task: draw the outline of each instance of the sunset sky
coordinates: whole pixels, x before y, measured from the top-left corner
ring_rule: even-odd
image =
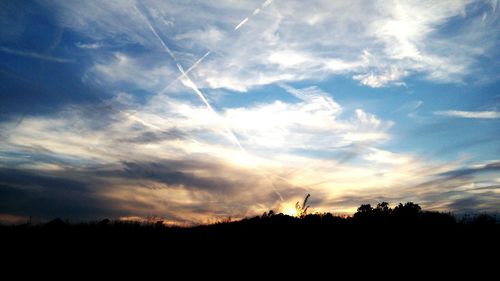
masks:
[[[426,209],[460,213],[500,211],[500,4],[496,1],[297,1],[278,0],[230,1],[78,0],[43,1],[0,1],[0,222],[26,221],[28,215],[43,221],[57,217],[78,220],[113,218],[136,219],[160,216],[168,223],[192,224],[257,215],[269,210],[285,211],[310,192],[311,211],[351,215],[361,203],[414,201]]]

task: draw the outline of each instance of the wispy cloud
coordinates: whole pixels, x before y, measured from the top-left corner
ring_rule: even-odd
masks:
[[[181,65],[192,65],[210,49],[213,53],[193,70],[193,78],[200,88],[225,88],[237,91],[246,91],[252,87],[278,82],[309,79],[321,79],[329,75],[347,75],[369,87],[384,87],[394,85],[402,85],[407,77],[415,75],[431,81],[443,83],[463,83],[467,77],[488,75],[475,66],[482,56],[489,55],[494,48],[495,28],[496,24],[495,15],[499,12],[482,2],[469,3],[452,1],[428,2],[424,4],[398,3],[389,6],[383,1],[375,1],[369,5],[361,2],[343,3],[318,1],[313,4],[274,2],[266,1],[257,10],[250,1],[238,3],[219,1],[217,5],[205,4],[216,15],[208,18],[202,11],[194,9],[189,1],[176,3],[151,1],[149,5],[157,11],[149,19],[155,21],[156,29],[168,34],[169,48],[178,53],[180,57],[188,62]],[[133,42],[152,48],[157,43],[151,37],[157,37],[130,2],[115,2],[105,3],[90,1],[78,4],[50,3],[57,6],[62,23],[96,40],[107,38],[126,38],[125,42]],[[452,36],[443,31],[443,26],[462,17],[464,21]],[[477,6],[484,7],[488,20],[483,20],[483,15],[471,13]],[[235,22],[239,22],[237,31],[245,24],[245,32],[233,32]],[[245,20],[254,17],[250,26]],[[260,12],[266,7],[266,13]]]
[[[475,119],[496,119],[500,118],[500,112],[494,111],[464,111],[452,110],[449,110],[445,111],[437,111],[433,114],[438,115],[452,117],[466,118]]]
[[[406,71],[400,70],[395,66],[391,66],[388,70],[383,70],[382,73],[371,73],[354,75],[352,79],[360,81],[361,84],[375,88],[385,87],[391,84],[398,85],[402,85],[405,83],[399,82],[402,78],[406,76]]]
[[[75,44],[78,48],[85,49],[98,49],[102,47],[102,44],[100,43],[86,43],[78,42]]]
[[[321,107],[323,107],[332,113],[340,113],[342,108],[339,104],[335,102],[329,94],[314,86],[302,89],[296,89],[287,85],[283,83],[279,85],[289,93],[303,101],[311,104],[318,107],[313,110],[320,110]]]
[[[94,64],[86,73],[85,79],[93,82],[97,82],[108,88],[115,88],[120,92],[122,84],[128,84],[141,89],[153,92],[160,91],[164,85],[177,77],[177,70],[171,68],[169,64],[162,61],[158,61],[156,58],[149,55],[139,56],[130,56],[121,52],[114,52],[104,58],[96,60]]]
[[[75,62],[74,60],[70,59],[55,57],[48,55],[38,53],[34,52],[30,52],[15,50],[8,48],[0,46],[0,51],[5,53],[14,55],[19,56],[32,58],[51,62],[62,63],[70,63]]]

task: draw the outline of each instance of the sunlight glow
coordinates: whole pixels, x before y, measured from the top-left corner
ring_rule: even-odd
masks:
[[[296,217],[298,216],[298,213],[295,207],[291,205],[287,206],[282,207],[282,211],[281,212],[286,215]]]

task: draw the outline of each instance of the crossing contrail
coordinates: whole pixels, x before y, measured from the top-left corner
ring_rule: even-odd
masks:
[[[205,105],[207,109],[213,113],[221,122],[231,141],[237,145],[242,152],[249,155],[249,153],[244,149],[236,135],[234,133],[225,122],[223,118],[218,114],[210,104],[203,93],[187,74],[188,74],[177,60],[176,57],[160,36],[150,21],[147,15],[136,6],[134,7],[144,18],[148,26],[151,31],[159,41],[162,46],[176,64],[176,66],[181,74],[180,78],[175,80],[181,79],[181,81],[195,92]],[[273,180],[269,178],[270,175],[259,167],[256,168],[263,173],[270,180],[274,192],[280,199],[282,201],[284,200],[281,194],[276,187]],[[194,63],[188,70],[189,72],[193,69],[205,58],[211,53],[209,51]],[[247,17],[233,30],[237,30],[247,22],[249,17]],[[267,0],[261,5],[262,9],[272,3],[272,0]],[[286,181],[288,181],[280,176],[276,175],[271,175]],[[259,11],[255,10],[253,14],[258,14]]]
[[[209,54],[210,56],[211,51],[207,51],[206,53],[185,71],[186,76],[191,70],[192,70],[198,66]],[[158,93],[158,94],[162,95],[163,94],[175,83],[181,79],[184,75],[185,74],[181,74],[181,75],[171,82]]]
[[[201,91],[187,75],[180,64],[176,63],[177,67],[184,77],[184,83],[194,91],[200,98],[209,110],[216,116],[220,119],[222,124],[223,124],[224,128],[229,136],[230,140],[234,142],[240,149],[241,150],[246,153],[246,151],[242,146],[240,142],[236,136],[232,131],[225,123],[221,116],[215,111],[208,101],[205,96]]]
[[[223,119],[213,108],[208,101],[206,97],[200,89],[196,85],[184,70],[169,47],[165,44],[164,40],[160,37],[158,33],[149,20],[148,16],[143,13],[137,6],[134,6],[137,11],[144,17],[147,24],[150,29],[155,36],[159,41],[165,50],[170,56],[176,64],[177,67],[182,76],[185,85],[191,88],[199,97],[206,106],[221,122],[225,130],[228,135],[230,140],[236,144],[242,151],[246,152],[237,137],[234,133],[225,123]]]
[[[261,4],[260,8],[256,8],[252,13],[250,16],[248,16],[242,20],[234,27],[233,31],[236,31],[242,27],[251,17],[255,16],[260,13],[263,9],[270,5],[273,1],[274,0],[266,0]],[[210,50],[209,50],[192,65],[184,72],[187,74],[197,67],[206,57],[210,55],[212,51]],[[159,92],[159,94],[163,94],[175,83],[180,80],[183,76],[182,74],[179,76]],[[157,38],[159,38],[158,34],[156,32],[150,23],[148,23],[149,28],[151,29]],[[171,49],[167,48],[167,51]],[[169,55],[171,52],[169,51]]]

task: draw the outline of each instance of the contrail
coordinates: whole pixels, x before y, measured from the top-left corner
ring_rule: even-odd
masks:
[[[207,51],[202,57],[195,62],[192,66],[187,69],[185,73],[187,74],[194,68],[198,66],[198,64],[200,64],[211,52],[212,51]]]
[[[270,5],[273,1],[274,0],[266,0],[262,5],[261,7],[264,8]]]
[[[155,29],[150,22],[147,16],[135,5],[134,4],[134,8],[146,19],[146,23],[151,31],[156,37],[159,41],[168,54],[176,61],[176,58],[174,54],[173,53],[164,42],[156,31]]]
[[[206,53],[185,71],[186,76],[189,72],[190,72],[202,62],[207,56],[211,54],[211,51],[207,51]],[[171,82],[159,92],[160,95],[165,93],[172,85],[178,81],[183,77],[184,77],[184,74],[181,74],[181,75]]]
[[[184,83],[186,83],[188,87],[190,87],[200,98],[209,110],[222,121],[224,127],[230,138],[240,149],[241,150],[246,153],[246,150],[244,149],[236,136],[228,126],[227,126],[222,118],[213,108],[208,101],[204,95],[194,83],[187,75],[180,64],[176,63],[177,67],[184,77],[185,78]]]
[[[234,29],[235,31],[239,29],[241,27],[247,22],[249,18],[247,17],[241,21]]]
[[[263,9],[270,5],[273,1],[274,0],[267,0],[261,4],[260,8],[256,8],[252,13],[251,15],[245,18],[237,25],[235,27],[232,31],[236,31],[244,25],[251,17],[256,15],[260,13]],[[211,54],[211,51],[209,50],[199,59],[190,67],[184,72],[187,74],[192,70],[198,66],[207,56]],[[163,89],[158,93],[160,94],[164,94],[167,90],[169,88],[176,82],[180,80],[183,76],[182,74],[170,83]],[[156,32],[152,27],[152,25],[148,23],[149,28],[151,29],[157,38],[159,38],[158,34]]]
[[[146,127],[148,127],[152,129],[159,130],[161,131],[162,129],[159,127],[155,125],[145,121],[142,119],[127,112],[124,112],[127,117],[128,118],[141,124]]]
[[[33,58],[52,62],[63,63],[70,63],[75,62],[74,60],[50,56],[33,52],[27,52],[15,50],[0,46],[0,51],[6,53],[14,55]]]
[[[181,74],[181,78],[185,85],[189,87],[196,93],[206,106],[215,116],[221,120],[221,122],[231,141],[235,143],[242,152],[246,154],[249,154],[243,147],[237,137],[224,121],[224,120],[213,108],[208,101],[203,93],[189,77],[186,72],[183,68],[178,62],[175,56],[162,39],[157,32],[153,26],[150,22],[148,17],[136,6],[133,7],[144,17],[146,22],[148,26],[155,36],[160,42],[163,47],[173,60],[175,62],[178,69]],[[273,190],[279,197],[282,202],[284,200],[282,196],[276,187],[271,178],[270,180],[272,184]],[[192,69],[200,63],[204,58],[210,54],[209,50],[205,55],[192,65],[188,70]],[[273,2],[271,0],[266,0],[260,7],[266,7]],[[238,28],[248,21],[248,17],[240,23]],[[275,176],[284,180],[288,182],[289,181],[279,176],[275,175]],[[260,171],[264,172],[261,168],[257,167]],[[263,173],[267,176],[269,176],[267,172]]]
[[[222,118],[213,108],[208,101],[205,96],[201,91],[190,78],[184,70],[182,66],[178,63],[175,56],[168,47],[163,40],[159,35],[153,26],[149,21],[149,18],[144,14],[141,11],[137,6],[134,6],[137,11],[145,18],[146,22],[150,29],[159,41],[165,50],[171,57],[174,61],[184,80],[186,86],[190,87],[200,98],[209,110],[216,116],[221,120],[225,130],[229,136],[230,140],[234,142],[243,152],[246,152],[236,136],[228,126],[227,126]]]
[[[234,31],[236,31],[242,27],[251,17],[256,15],[260,13],[262,10],[263,9],[270,5],[273,1],[274,0],[267,0],[261,4],[260,8],[257,8],[253,11],[251,15],[245,18],[238,24],[234,27]]]

